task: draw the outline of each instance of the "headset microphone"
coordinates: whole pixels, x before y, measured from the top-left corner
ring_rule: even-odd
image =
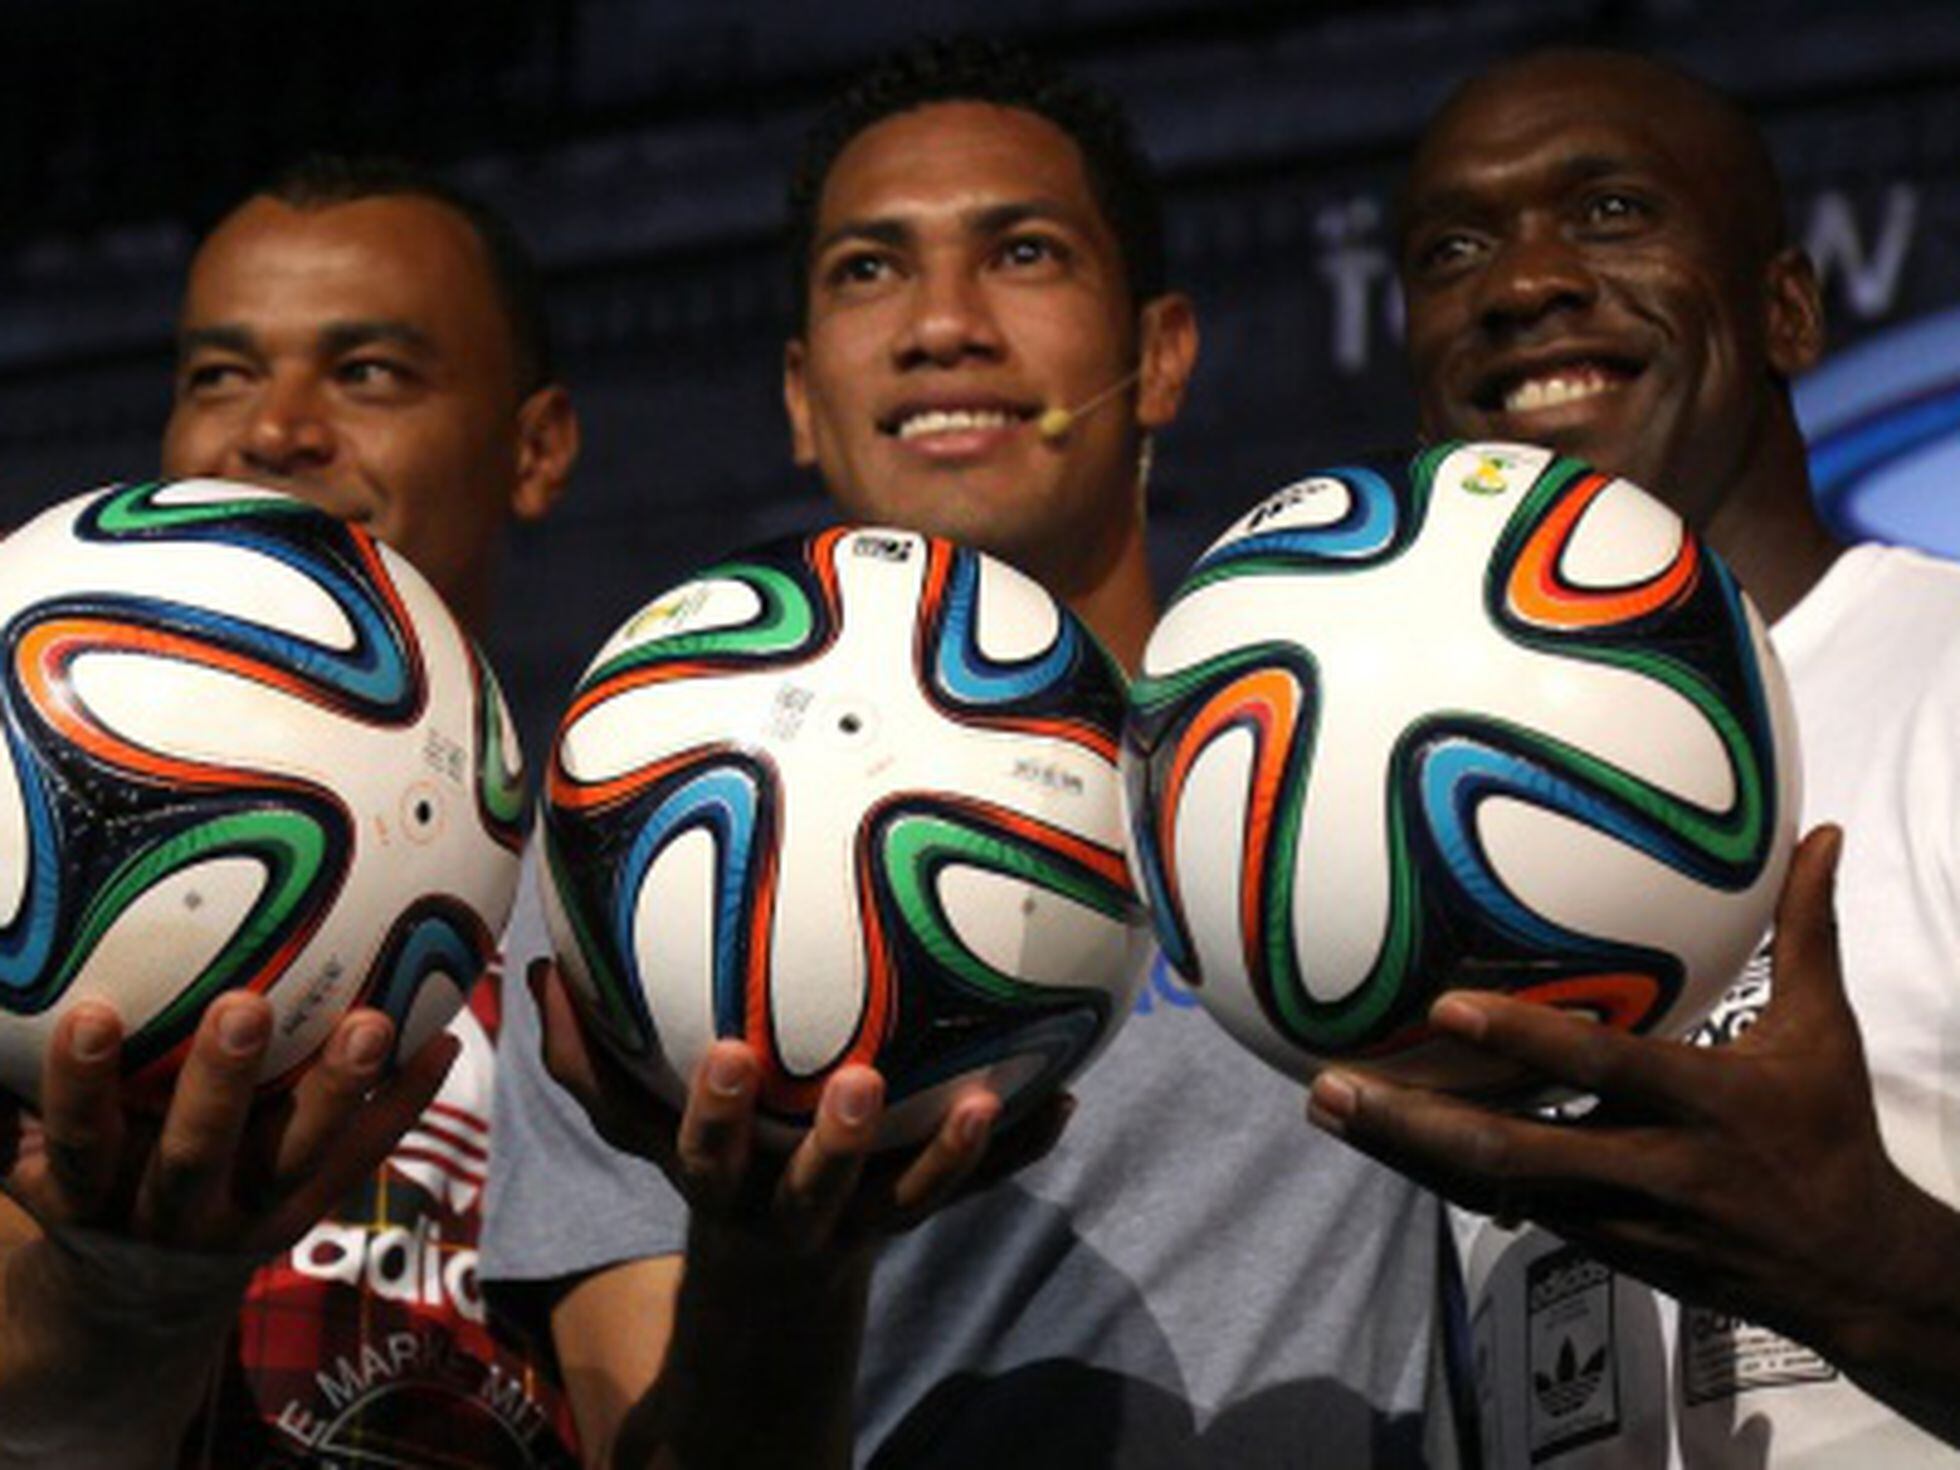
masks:
[[[1035,421],[1037,433],[1046,441],[1053,442],[1063,438],[1080,418],[1137,381],[1142,371],[1140,366],[1073,408],[1051,407],[1044,410]]]

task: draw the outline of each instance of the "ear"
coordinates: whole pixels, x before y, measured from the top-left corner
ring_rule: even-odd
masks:
[[[1138,425],[1149,432],[1167,427],[1176,417],[1197,358],[1199,340],[1195,310],[1189,298],[1181,293],[1166,293],[1147,302],[1140,313],[1139,382],[1136,413]]]
[[[511,512],[518,521],[536,521],[548,514],[567,488],[581,445],[581,425],[567,390],[552,383],[533,392],[518,408],[517,474],[511,500]]]
[[[785,343],[783,388],[784,402],[791,429],[793,462],[800,467],[811,467],[817,462],[805,368],[807,349],[801,337],[792,337]]]
[[[1824,315],[1818,278],[1812,262],[1803,250],[1791,245],[1774,256],[1765,270],[1766,342],[1769,363],[1784,380],[1794,378],[1816,364],[1824,349]]]

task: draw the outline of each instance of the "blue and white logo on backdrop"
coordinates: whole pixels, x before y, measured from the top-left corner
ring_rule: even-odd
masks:
[[[1877,540],[1911,545],[1960,559],[1960,309],[1951,309],[1878,333],[1829,359],[1796,387],[1797,413],[1808,443],[1816,496],[1825,519],[1847,540]]]

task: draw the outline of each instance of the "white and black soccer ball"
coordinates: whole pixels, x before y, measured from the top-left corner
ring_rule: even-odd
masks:
[[[1762,939],[1792,847],[1799,771],[1791,704],[1759,619],[1727,570],[1666,506],[1630,484],[1528,445],[1447,444],[1398,467],[1337,469],[1290,484],[1244,516],[1198,561],[1147,645],[1124,749],[1136,864],[1162,946],[1217,1020],[1266,1061],[1303,1080],[1337,1057],[1440,1088],[1499,1091],[1517,1079],[1432,1036],[1424,1018],[1446,988],[1488,988],[1587,1013],[1631,1032],[1681,1035],[1718,999]]]
[[[1013,1112],[1046,1095],[1087,1062],[1129,1010],[1149,940],[1125,864],[1117,748],[1124,708],[1121,676],[1075,617],[1027,577],[986,556],[909,532],[838,528],[737,554],[647,605],[611,638],[580,681],[559,729],[543,809],[546,913],[571,985],[608,1044],[652,1088],[677,1105],[701,1053],[720,1037],[747,1040],[764,1059],[761,1115],[769,1141],[786,1144],[808,1125],[823,1081],[846,1061],[876,1065],[887,1081],[885,1145],[928,1134],[957,1090],[985,1081]]]
[[[276,1008],[263,1085],[277,1088],[299,1072],[349,1006],[377,1006],[395,1019],[404,1055],[442,1027],[491,959],[514,892],[526,810],[511,723],[488,667],[431,586],[402,559],[361,532],[282,494],[209,479],[112,487],[56,504],[0,543],[0,1086],[34,1102],[46,1040],[63,1011],[84,996],[111,1000],[125,1022],[124,1068],[138,1097],[162,1095],[207,1003],[229,989],[257,990]]]

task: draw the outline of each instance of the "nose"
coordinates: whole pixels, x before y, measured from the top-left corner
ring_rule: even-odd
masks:
[[[1587,308],[1597,297],[1597,280],[1580,250],[1554,227],[1531,227],[1504,239],[1480,278],[1477,304],[1478,318],[1487,332],[1500,335],[1537,324],[1549,316]]]
[[[983,276],[961,261],[934,261],[923,264],[911,284],[909,309],[893,348],[901,368],[923,365],[952,366],[970,358],[999,357],[1004,347]]]
[[[275,374],[268,378],[243,428],[236,452],[246,469],[285,477],[320,467],[333,460],[336,443],[334,429],[318,383],[308,376]]]

